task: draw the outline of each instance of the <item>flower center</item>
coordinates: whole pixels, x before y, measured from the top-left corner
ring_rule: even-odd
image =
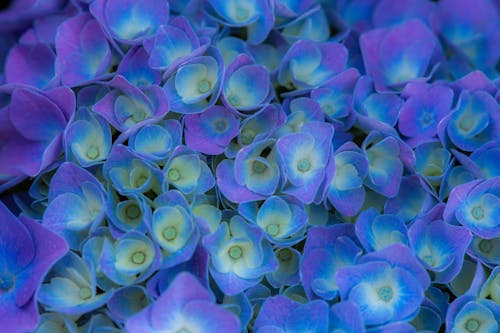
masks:
[[[265,172],[267,168],[267,165],[260,161],[254,161],[252,165],[252,170],[253,168],[254,173],[261,174]]]
[[[216,131],[220,133],[225,131],[227,127],[227,124],[225,120],[222,119],[215,122],[215,126],[214,126]]]
[[[231,95],[228,97],[228,101],[234,106],[238,106],[240,104],[240,100],[238,96],[236,95]]]
[[[384,286],[378,290],[378,294],[380,298],[381,299],[385,302],[389,302],[393,297],[393,292],[392,288],[388,286]]]
[[[433,123],[435,119],[434,113],[426,111],[427,112],[424,112],[421,118],[422,124],[427,127]]]
[[[252,143],[255,137],[255,133],[253,130],[245,128],[245,129],[242,130],[241,135],[241,143],[244,145],[248,145]]]
[[[168,175],[167,176],[169,180],[174,181],[178,181],[180,178],[180,173],[178,169],[176,168],[172,168],[168,171]]]
[[[14,282],[11,276],[6,274],[1,274],[0,272],[0,291],[6,291],[10,290],[13,286]]]
[[[171,226],[165,228],[162,233],[164,239],[168,240],[166,241],[171,241],[175,239],[177,235],[177,231],[175,227]]]
[[[249,16],[249,11],[247,9],[239,7],[236,11],[236,18],[239,20],[244,20],[248,18]]]
[[[491,241],[486,239],[482,239],[479,243],[478,245],[480,250],[485,253],[489,253],[491,251],[492,247]]]
[[[99,150],[96,146],[92,145],[87,149],[86,156],[91,160],[95,160],[99,155]]]
[[[135,264],[139,265],[144,263],[146,259],[146,257],[145,253],[141,251],[134,252],[131,258],[131,261]]]
[[[209,91],[211,87],[211,86],[210,82],[204,79],[205,80],[201,80],[198,84],[198,91],[201,93],[205,93]]]
[[[470,332],[475,332],[479,329],[480,325],[480,323],[475,319],[468,319],[465,325],[466,330]]]
[[[232,246],[229,250],[229,256],[233,259],[237,260],[237,259],[241,258],[243,253],[241,247],[237,246]]]
[[[302,158],[297,164],[297,169],[301,172],[305,172],[309,171],[311,167],[311,163],[310,163],[309,159],[305,158]]]
[[[133,203],[126,207],[125,212],[126,215],[129,219],[133,220],[139,217],[140,213],[140,210],[137,204]]]
[[[279,251],[278,256],[281,261],[288,261],[292,256],[292,254],[290,250],[285,248]]]
[[[279,232],[280,230],[280,226],[277,224],[270,224],[266,227],[266,231],[272,236],[276,236]]]
[[[480,206],[476,206],[471,210],[471,214],[476,220],[480,220],[484,218],[484,209]]]
[[[132,117],[135,122],[139,122],[142,121],[146,118],[146,114],[145,112],[141,110],[137,110],[137,111],[133,113]]]
[[[324,105],[323,106],[323,112],[328,115],[331,115],[332,114],[334,110],[332,105],[330,104],[326,104]]]
[[[79,296],[82,300],[86,300],[90,298],[92,296],[90,288],[86,287],[81,287],[79,291]]]

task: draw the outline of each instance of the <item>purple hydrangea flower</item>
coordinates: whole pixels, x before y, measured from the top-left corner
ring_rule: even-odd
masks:
[[[338,331],[348,333],[364,333],[366,332],[362,316],[360,311],[358,307],[355,303],[348,301],[341,301],[331,306],[330,310],[329,319],[330,324],[329,328],[329,332],[334,332]]]
[[[36,303],[39,288],[50,267],[68,251],[67,243],[55,234],[51,232],[35,221],[23,216],[17,219],[1,201],[0,204],[0,250],[2,261],[0,268],[0,318],[4,329],[13,333],[33,330],[38,325],[39,315]]]
[[[160,71],[154,69],[149,66],[148,61],[149,56],[146,50],[142,47],[139,46],[130,48],[130,49],[121,60],[117,69],[117,74],[121,75],[129,82],[136,86],[141,87],[160,84],[161,80],[161,75]]]
[[[237,317],[214,302],[214,296],[206,289],[205,289],[195,277],[187,273],[179,273],[171,283],[168,289],[153,303],[137,314],[128,319],[126,323],[126,328],[128,332],[135,333],[143,333],[160,330],[176,332],[209,333],[223,332],[236,333],[240,331],[240,323]]]
[[[73,93],[69,88],[59,87],[43,92],[27,87],[5,86],[1,91],[10,95],[10,103],[0,109],[0,161],[0,191],[4,190],[30,176],[32,177],[37,175],[55,162],[62,150],[62,134],[75,109],[75,98]]]
[[[206,109],[203,113],[186,116],[184,119],[185,123],[185,141],[187,146],[194,150],[205,154],[216,155],[223,153],[229,144],[231,140],[237,136],[239,132],[239,120],[231,111],[224,107],[220,106],[213,106]]]
[[[438,42],[432,31],[420,20],[411,20],[391,28],[381,28],[369,31],[360,36],[360,43],[367,74],[373,77],[374,83],[377,90],[381,91],[395,88],[411,81],[425,79],[433,70],[435,63],[436,54],[440,48]]]
[[[256,332],[263,333],[296,333],[301,332],[322,333],[326,333],[328,329],[328,307],[327,303],[321,300],[316,300],[303,304],[281,295],[270,297],[263,303],[255,322],[254,326]]]

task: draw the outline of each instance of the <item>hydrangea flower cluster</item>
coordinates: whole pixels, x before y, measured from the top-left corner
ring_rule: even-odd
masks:
[[[0,11],[0,320],[2,333],[44,332],[301,333],[430,333],[497,333],[500,329],[500,4],[494,0],[58,0],[33,1],[15,0]]]

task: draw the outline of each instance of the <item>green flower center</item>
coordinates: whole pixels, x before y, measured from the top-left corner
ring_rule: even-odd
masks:
[[[171,241],[175,239],[177,235],[177,231],[175,227],[171,226],[170,226],[166,228],[165,228],[162,233],[163,238],[168,241]]]
[[[227,127],[227,124],[225,120],[222,119],[215,122],[215,126],[214,126],[216,131],[220,133],[225,131]]]
[[[433,112],[432,112],[427,111],[423,113],[421,119],[422,125],[427,126],[431,125],[435,120],[435,116]]]
[[[242,130],[241,135],[241,143],[244,145],[248,145],[252,143],[255,137],[255,133],[253,130],[245,128],[245,129]]]
[[[167,176],[169,180],[174,181],[178,181],[180,178],[180,173],[178,169],[176,168],[172,168],[168,171],[168,175]]]
[[[90,288],[86,287],[81,287],[79,291],[79,295],[80,299],[85,300],[91,298],[92,294]]]
[[[141,110],[137,110],[137,111],[133,113],[132,118],[135,122],[139,122],[144,120],[146,118],[146,114],[145,112]]]
[[[291,259],[292,255],[291,251],[290,250],[285,248],[285,249],[280,250],[278,253],[278,258],[282,261],[287,261]]]
[[[385,287],[381,287],[378,291],[378,294],[381,300],[382,300],[385,302],[389,302],[393,297],[393,292],[392,288],[388,286],[383,286]]]
[[[275,236],[279,233],[280,229],[280,226],[277,224],[269,224],[266,228],[267,233],[271,235],[271,236]]]
[[[265,172],[267,168],[267,165],[264,163],[260,161],[254,161],[252,165],[252,168],[254,173],[261,174]]]
[[[331,115],[333,113],[334,109],[332,105],[330,104],[324,104],[322,108],[324,113],[328,115]]]
[[[133,203],[129,205],[125,208],[125,213],[128,218],[132,220],[136,219],[139,217],[141,212],[140,209],[137,204]]]
[[[209,81],[204,79],[205,80],[201,80],[198,84],[198,91],[201,93],[205,93],[209,91],[211,87],[211,85]]]
[[[465,325],[466,330],[470,332],[475,332],[479,329],[480,325],[480,323],[475,319],[468,319]]]
[[[248,18],[249,16],[249,11],[244,8],[241,8],[241,7],[236,10],[236,18],[239,20],[244,20]]]
[[[89,158],[91,160],[95,160],[99,155],[99,150],[96,146],[92,145],[88,148],[88,149],[86,153],[87,158]]]
[[[476,220],[480,220],[484,218],[484,209],[480,206],[476,206],[471,210],[471,214]]]
[[[302,158],[297,164],[297,169],[301,172],[305,172],[309,171],[311,167],[311,163],[310,163],[309,159],[305,158]]]
[[[481,251],[485,253],[489,253],[492,249],[492,245],[491,241],[486,239],[482,239],[479,243],[478,246]]]
[[[141,251],[137,251],[136,253],[135,251],[131,257],[131,260],[134,264],[139,265],[143,264],[145,262],[146,258],[146,257],[145,253]]]
[[[231,95],[228,97],[228,101],[234,106],[238,106],[240,103],[240,98],[236,95]]]
[[[1,274],[0,272],[0,290],[4,291],[8,291],[9,290],[13,287],[14,283],[14,282],[11,276],[6,274]]]
[[[228,250],[229,255],[231,258],[236,260],[242,257],[243,253],[243,252],[240,246],[233,246]]]

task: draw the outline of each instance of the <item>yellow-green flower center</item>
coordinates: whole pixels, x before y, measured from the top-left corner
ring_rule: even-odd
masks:
[[[277,224],[269,224],[266,228],[267,233],[272,236],[276,236],[279,232],[280,230],[280,226]]]
[[[244,145],[248,145],[252,143],[254,139],[256,134],[255,133],[253,130],[245,128],[245,129],[242,130],[241,135],[241,143]]]
[[[290,260],[292,256],[292,252],[288,249],[284,248],[286,249],[281,249],[278,253],[278,258],[282,261],[286,261]]]
[[[168,175],[167,176],[169,180],[173,181],[177,181],[179,180],[181,175],[180,174],[179,170],[176,168],[172,168],[168,171]]]
[[[486,239],[482,239],[479,243],[478,245],[480,250],[485,253],[489,253],[492,249],[492,245],[491,241]]]
[[[267,165],[264,163],[260,161],[254,161],[252,165],[252,169],[254,173],[261,174],[265,172],[267,168]]]
[[[91,298],[92,294],[90,288],[86,287],[81,287],[79,291],[79,295],[80,299],[85,300]]]
[[[215,126],[214,126],[216,131],[220,133],[225,131],[227,127],[227,124],[225,120],[224,119],[220,119],[215,122]]]
[[[297,169],[301,172],[305,172],[309,171],[311,167],[311,163],[310,163],[309,159],[305,158],[303,158],[299,160],[297,164]]]
[[[141,212],[139,207],[137,204],[133,203],[128,205],[127,206],[125,209],[125,213],[128,218],[132,220],[133,220],[139,217]]]
[[[135,264],[140,265],[144,263],[146,259],[146,257],[145,253],[141,251],[137,251],[136,253],[135,251],[131,257],[131,261]]]
[[[484,217],[484,209],[480,206],[475,206],[471,211],[471,215],[472,215],[474,219],[479,220],[483,219]]]
[[[208,80],[204,79],[205,80],[201,80],[198,84],[198,91],[201,93],[206,93],[210,90],[211,86],[210,82]]]
[[[468,319],[465,325],[466,330],[470,332],[475,332],[479,329],[480,325],[480,323],[475,319]]]
[[[170,226],[166,228],[165,228],[162,233],[163,238],[168,241],[171,241],[175,239],[177,235],[177,230],[175,227],[171,226]]]
[[[236,95],[231,95],[228,97],[228,101],[234,106],[238,106],[240,103],[240,98]]]
[[[228,252],[231,258],[236,260],[242,257],[243,253],[243,252],[240,246],[234,246],[230,247],[230,248]]]
[[[100,153],[98,147],[94,146],[96,145],[91,145],[88,149],[86,153],[87,158],[91,160],[96,160]]]

